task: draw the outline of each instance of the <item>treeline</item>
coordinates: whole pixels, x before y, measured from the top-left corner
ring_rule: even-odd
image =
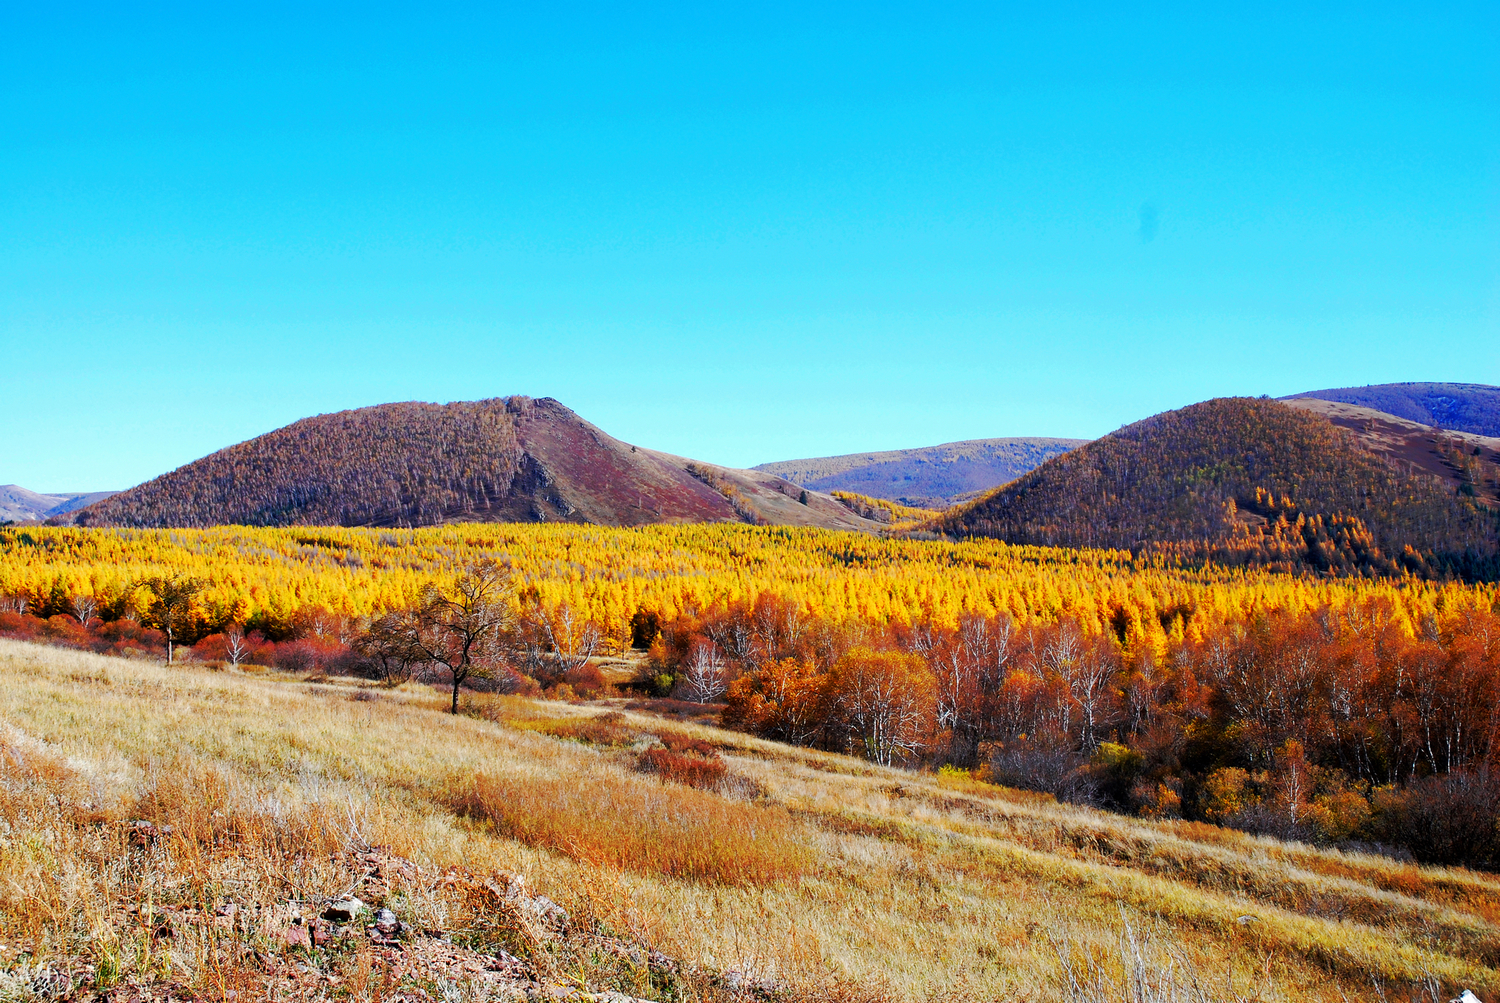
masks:
[[[1268,400],[1229,398],[1205,402],[1138,422],[1052,460],[1014,482],[937,520],[933,526],[953,536],[988,536],[1014,543],[1075,547],[1115,547],[1183,562],[1355,575],[1446,577],[1489,581],[1500,577],[1500,526],[1496,513],[1475,503],[1473,492],[1453,494],[1433,477],[1402,474],[1321,416]]]
[[[955,626],[835,625],[768,596],[659,625],[650,653],[660,679],[725,700],[724,723],[779,740],[862,754],[880,762],[963,767],[992,782],[1149,817],[1205,820],[1257,832],[1322,843],[1369,843],[1404,848],[1424,861],[1500,865],[1500,775],[1492,775],[1500,726],[1500,609],[1474,607],[1432,614],[1413,631],[1403,613],[1381,599],[1299,613],[1259,611],[1157,653],[1123,644],[1119,635],[1090,633],[1071,620],[1021,625],[1006,615],[965,617]]]
[[[523,453],[516,436],[515,416],[532,402],[522,397],[447,404],[399,403],[316,416],[225,449],[95,505],[77,515],[78,525],[199,527],[219,525],[420,525],[496,511],[503,517]]]

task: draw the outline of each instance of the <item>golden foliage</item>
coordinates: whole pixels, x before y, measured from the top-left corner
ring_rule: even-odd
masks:
[[[885,538],[815,529],[718,524],[660,525],[628,529],[570,525],[462,524],[411,530],[216,527],[202,530],[0,528],[0,594],[53,602],[62,613],[69,596],[87,594],[147,620],[149,596],[131,586],[147,576],[190,574],[207,583],[194,602],[200,634],[234,621],[272,631],[289,628],[299,611],[319,606],[352,617],[413,605],[428,582],[446,585],[478,558],[510,561],[521,599],[554,609],[565,605],[604,630],[604,650],[618,650],[631,642],[631,618],[642,609],[665,620],[771,594],[812,616],[836,623],[955,625],[964,614],[1005,613],[1021,624],[1071,619],[1092,635],[1114,634],[1132,647],[1160,652],[1172,640],[1194,640],[1255,610],[1301,612],[1385,597],[1409,636],[1437,609],[1490,608],[1497,602],[1496,586],[1435,583],[1406,578],[1376,580],[1297,577],[1243,569],[1180,569],[1115,550],[1072,550],[977,540],[959,543]]]

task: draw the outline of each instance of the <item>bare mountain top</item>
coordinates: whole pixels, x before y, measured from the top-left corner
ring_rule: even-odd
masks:
[[[847,491],[917,507],[942,508],[963,498],[1013,480],[1054,456],[1081,445],[1088,440],[1038,437],[1020,437],[962,441],[927,447],[765,463],[753,468],[819,491]]]
[[[1500,387],[1479,384],[1414,382],[1309,391],[1281,399],[1313,398],[1365,407],[1423,425],[1493,437],[1500,436]]]
[[[737,521],[804,524],[873,531],[879,524],[857,518],[832,498],[811,496],[803,506],[800,488],[775,476],[713,467],[639,448],[611,437],[555,400],[514,397],[442,405],[413,402],[382,405],[309,418],[215,453],[77,513],[77,524],[196,527],[220,524],[269,525],[424,525],[457,521],[561,521],[625,526],[659,522]]]
[[[0,486],[0,522],[25,522],[40,521],[74,511],[83,507],[111,496],[115,492],[75,492],[47,493],[35,492],[13,484]]]

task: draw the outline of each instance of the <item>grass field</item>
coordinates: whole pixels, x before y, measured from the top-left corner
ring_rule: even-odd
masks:
[[[1500,878],[1276,842],[1199,824],[1140,821],[1062,805],[953,774],[914,774],[605,704],[575,705],[476,696],[456,719],[435,690],[123,660],[0,640],[0,1000],[103,992],[210,998],[516,998],[517,984],[664,999],[1037,1000],[1239,1000],[1448,999],[1467,986],[1486,998],[1500,988]],[[369,906],[389,906],[410,929],[400,944],[302,935],[296,916],[354,889]],[[637,769],[647,749],[723,764],[696,788]],[[537,893],[562,906],[570,919],[556,930],[521,908]]]

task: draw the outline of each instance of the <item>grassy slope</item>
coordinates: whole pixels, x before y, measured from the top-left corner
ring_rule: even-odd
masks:
[[[187,892],[265,905],[339,892],[348,879],[317,840],[368,841],[434,871],[447,867],[521,872],[533,888],[616,931],[689,962],[773,974],[795,987],[827,986],[831,974],[896,998],[1061,998],[1060,955],[1100,960],[1105,990],[1073,998],[1116,998],[1123,922],[1148,940],[1146,955],[1196,973],[1211,998],[1332,1000],[1436,977],[1449,998],[1461,984],[1486,993],[1500,988],[1500,879],[1256,839],[1201,825],[1144,822],[1053,804],[960,778],[917,775],[711,729],[672,725],[725,746],[731,770],[762,785],[764,798],[736,805],[812,850],[795,877],[761,883],[672,879],[646,866],[591,866],[585,833],[571,855],[513,841],[449,811],[454,791],[476,773],[598,791],[602,814],[643,791],[670,809],[676,788],[628,772],[629,750],[589,747],[536,732],[548,717],[595,716],[601,708],[478,698],[472,716],[445,717],[440,695],[415,687],[354,701],[351,685],[124,661],[0,640],[0,760],[9,763],[0,829],[0,910],[8,964],[20,942],[42,955],[145,957],[120,920],[121,895],[164,902]],[[124,882],[107,852],[84,852],[84,843],[21,817],[13,764],[49,752],[87,793],[90,809],[123,824],[163,791],[163,773],[219,777],[218,811],[249,832],[251,817],[275,817],[264,860],[204,857],[181,850],[139,886]],[[435,928],[476,925],[438,892],[411,887],[396,902],[408,923]],[[181,936],[152,963],[205,992],[215,968]],[[664,723],[632,713],[626,723],[648,733]],[[194,783],[171,811],[187,819]],[[573,976],[595,983],[604,978],[585,966]],[[208,877],[185,870],[190,856]]]

